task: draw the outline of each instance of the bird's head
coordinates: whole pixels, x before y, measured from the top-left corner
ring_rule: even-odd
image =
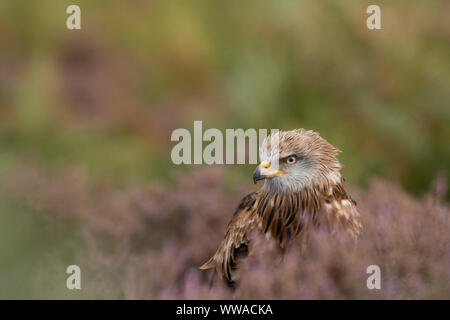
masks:
[[[344,166],[335,158],[340,151],[331,145],[316,132],[298,129],[290,131],[280,131],[267,137],[263,142],[260,151],[260,157],[261,163],[256,169],[253,176],[254,184],[259,180],[265,179],[264,188],[268,191],[287,193],[294,193],[299,191],[304,188],[327,184],[332,185],[341,181],[341,176],[339,170]]]

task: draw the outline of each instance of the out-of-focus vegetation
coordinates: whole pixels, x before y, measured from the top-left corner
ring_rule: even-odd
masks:
[[[435,181],[432,193],[418,199],[413,198],[398,187],[386,182],[373,180],[366,191],[350,190],[363,214],[364,231],[356,243],[343,232],[331,236],[325,228],[313,234],[305,254],[300,254],[299,246],[292,243],[283,260],[274,257],[271,250],[258,250],[265,247],[259,238],[252,238],[253,254],[240,264],[240,279],[236,291],[232,292],[216,276],[210,287],[212,273],[197,269],[216,249],[222,239],[224,230],[237,203],[251,187],[245,183],[235,192],[226,192],[224,170],[210,168],[176,176],[177,184],[169,187],[156,185],[119,191],[115,186],[102,184],[90,190],[87,175],[75,170],[52,172],[38,168],[22,168],[9,177],[8,191],[9,197],[29,210],[48,213],[52,220],[69,222],[80,227],[77,234],[67,234],[67,227],[59,223],[55,234],[49,235],[44,223],[39,224],[41,235],[39,252],[29,252],[23,248],[23,239],[18,249],[23,263],[30,263],[29,269],[36,270],[22,279],[30,288],[27,294],[47,298],[174,299],[215,299],[219,298],[256,299],[440,299],[450,298],[450,252],[449,248],[450,208],[441,201],[447,186],[441,178]],[[82,269],[82,290],[73,293],[65,288],[64,270],[68,263],[78,263]],[[375,264],[381,268],[381,290],[369,290],[366,285],[367,267]],[[30,222],[13,220],[15,229],[27,227]],[[23,270],[19,269],[9,276],[8,281],[17,280]],[[77,243],[66,238],[78,239],[83,245],[76,251]],[[60,241],[56,244],[47,242],[49,237]],[[17,284],[9,283],[9,288],[17,288]],[[5,296],[11,296],[11,292],[1,292]]]
[[[370,31],[366,27],[368,1],[128,1],[47,0],[25,1],[2,0],[0,6],[0,297],[16,298],[81,297],[194,297],[180,292],[181,284],[203,280],[189,270],[212,252],[212,245],[219,237],[239,197],[254,187],[236,188],[250,180],[251,166],[226,166],[221,181],[225,184],[208,193],[203,180],[185,187],[200,200],[185,210],[182,199],[167,197],[180,183],[174,172],[192,170],[195,166],[174,166],[170,159],[170,133],[181,126],[192,130],[193,120],[203,120],[204,127],[229,128],[305,128],[314,130],[343,151],[340,159],[347,167],[344,171],[347,182],[365,190],[374,176],[391,180],[419,198],[428,191],[436,175],[445,180],[450,167],[450,1],[381,1],[383,30]],[[443,252],[432,248],[433,238],[425,238],[422,248],[431,250],[430,255],[417,253],[414,267],[399,270],[388,267],[388,252],[401,252],[394,258],[403,266],[407,241],[395,238],[395,231],[390,232],[385,243],[376,242],[378,238],[365,238],[362,247],[382,246],[375,256],[390,270],[395,269],[392,287],[401,282],[407,289],[382,294],[378,297],[428,297],[449,296],[448,287],[433,287],[444,276],[437,256]],[[330,294],[284,292],[277,297],[368,297],[345,282]],[[75,292],[65,289],[65,266],[79,263],[83,271],[83,290]],[[448,227],[448,212],[416,204],[398,209],[404,216],[418,211]],[[82,31],[70,31],[65,28],[66,6],[77,3],[82,9]],[[386,206],[378,210],[373,200],[367,205],[370,224],[388,227],[383,214],[391,204],[382,195]],[[153,209],[154,189],[162,193],[160,200],[175,202],[175,208]],[[172,278],[159,279],[174,255],[179,257]],[[212,226],[195,216],[199,211],[206,220],[209,207],[217,225]],[[192,227],[196,231],[180,240],[174,236],[183,229]],[[138,219],[129,210],[146,215],[160,209],[156,217]],[[139,196],[134,209],[128,209],[128,194]],[[184,243],[194,243],[194,239],[203,244],[193,249],[179,247]],[[222,208],[214,205],[214,199],[231,202]],[[433,233],[434,223],[432,227],[420,229],[424,235]],[[407,285],[411,276],[420,293]],[[368,231],[383,233],[382,227],[369,227]],[[122,232],[129,234],[122,242],[117,238]],[[145,192],[149,187],[153,190],[147,201]],[[132,228],[143,228],[134,237]],[[123,283],[127,276],[137,280]],[[323,260],[329,256],[322,247]],[[252,298],[248,292],[239,296]],[[125,265],[143,270],[126,269]]]

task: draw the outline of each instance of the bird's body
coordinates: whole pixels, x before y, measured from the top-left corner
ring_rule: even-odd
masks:
[[[238,254],[248,251],[250,233],[256,230],[275,240],[283,251],[291,237],[299,237],[304,242],[310,230],[318,226],[321,221],[325,221],[332,233],[340,223],[355,238],[360,232],[362,227],[355,201],[347,195],[342,183],[342,178],[339,170],[343,167],[336,158],[339,151],[313,131],[307,131],[303,129],[298,129],[290,131],[279,132],[266,138],[263,143],[260,153],[261,163],[254,172],[254,182],[265,178],[264,186],[258,191],[250,194],[243,198],[227,227],[224,239],[216,252],[200,269],[206,269],[215,268],[219,275],[231,284],[235,280]]]

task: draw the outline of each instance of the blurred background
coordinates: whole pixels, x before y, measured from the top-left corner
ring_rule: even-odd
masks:
[[[382,30],[367,30],[366,25],[368,1],[273,1],[111,1],[63,0],[20,1],[2,0],[0,10],[0,298],[151,298],[245,297],[250,298],[450,298],[448,271],[448,235],[447,176],[450,166],[450,2],[445,0],[423,1],[376,1],[380,5]],[[376,294],[365,289],[365,269],[355,269],[356,278],[335,271],[336,261],[328,258],[334,251],[325,246],[315,263],[324,267],[329,290],[318,290],[311,281],[302,290],[278,291],[271,287],[284,280],[274,279],[265,290],[243,291],[233,296],[220,288],[208,290],[208,278],[196,270],[213,252],[239,199],[256,188],[251,185],[252,165],[204,166],[175,166],[170,158],[172,130],[180,127],[193,131],[193,120],[203,120],[203,128],[246,128],[313,129],[340,149],[346,180],[372,215],[375,238],[367,238],[367,251],[377,255],[383,269],[392,271],[388,290]],[[377,240],[392,224],[379,221],[391,213],[415,217],[404,232],[393,229],[381,245]],[[82,267],[82,290],[67,291],[65,268],[72,263]],[[81,7],[82,30],[66,29],[66,8],[73,3]],[[307,282],[308,270],[292,268],[292,277]],[[417,250],[410,247],[418,234],[435,234],[436,238],[424,237]],[[397,257],[385,256],[401,244],[409,248]],[[432,219],[432,230],[416,224],[417,219]],[[388,205],[405,203],[395,210],[378,204],[383,199]],[[418,256],[404,266],[401,259],[426,251]],[[394,218],[398,229],[409,222]],[[354,265],[353,257],[342,264]],[[368,264],[375,257],[367,253]],[[294,267],[297,255],[290,256]],[[255,288],[257,281],[245,288]]]

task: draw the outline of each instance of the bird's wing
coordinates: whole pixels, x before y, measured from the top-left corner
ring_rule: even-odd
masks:
[[[215,268],[219,275],[225,278],[229,283],[233,283],[233,270],[236,269],[236,264],[239,254],[248,252],[248,242],[249,244],[248,233],[256,227],[261,219],[257,214],[256,209],[260,192],[254,192],[243,198],[227,227],[227,230],[224,238],[216,253],[204,264],[199,268],[204,270],[208,269]]]
[[[359,212],[356,208],[356,203],[346,193],[342,184],[335,184],[330,193],[315,189],[305,189],[298,193],[290,195],[283,195],[261,191],[252,193],[243,198],[228,225],[224,239],[215,254],[204,264],[199,268],[205,270],[215,268],[219,275],[225,278],[229,283],[233,283],[233,270],[236,269],[237,257],[240,253],[247,253],[249,241],[248,235],[254,228],[278,241],[281,249],[284,250],[287,240],[292,236],[299,236],[301,243],[305,244],[310,227],[319,225],[318,211],[324,204],[327,221],[333,231],[337,224],[342,224],[353,237],[358,236],[362,228]]]
[[[347,194],[342,184],[339,183],[333,186],[332,193],[324,202],[324,206],[328,222],[333,233],[337,225],[341,225],[355,238],[359,235],[362,229],[362,225],[360,215],[358,210],[356,207],[356,202],[349,196]]]

